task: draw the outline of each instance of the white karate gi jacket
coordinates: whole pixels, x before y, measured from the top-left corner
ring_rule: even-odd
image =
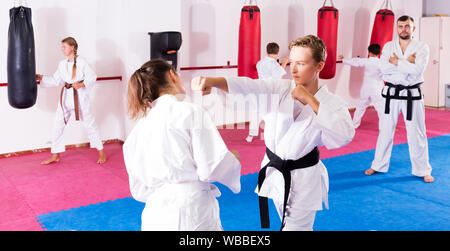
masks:
[[[222,230],[217,199],[220,195],[218,188],[208,182],[219,182],[227,186],[236,194],[240,191],[240,181],[241,167],[239,162],[227,148],[216,127],[207,113],[199,105],[178,101],[174,95],[164,95],[154,102],[146,117],[140,120],[127,138],[123,148],[124,158],[129,177],[131,194],[136,200],[147,203],[142,215],[142,230],[198,231],[213,231]]]
[[[286,72],[276,60],[268,56],[266,56],[258,62],[256,67],[257,67],[258,74],[260,79],[282,79],[285,74],[286,76]]]
[[[252,80],[248,78],[227,78],[229,94],[241,94],[245,95],[252,94],[275,94],[270,102],[275,105],[269,105],[267,111],[263,110],[261,114],[265,123],[265,144],[270,150],[282,159],[298,160],[308,154],[317,146],[325,146],[329,149],[339,148],[348,144],[353,139],[355,132],[347,104],[339,97],[329,92],[326,86],[321,87],[315,96],[321,104],[317,116],[309,105],[305,106],[292,98],[291,94],[295,87],[295,82],[290,80]],[[291,207],[305,211],[323,210],[323,201],[328,209],[328,194],[329,184],[327,171],[323,163],[319,162],[315,167],[291,171],[292,177],[290,199],[287,204]],[[274,168],[268,167],[265,181],[259,193],[260,196],[271,198],[282,204],[284,196],[284,180],[282,174]],[[263,167],[268,163],[269,159],[265,156],[261,166]],[[294,120],[294,103],[297,108],[298,115]]]

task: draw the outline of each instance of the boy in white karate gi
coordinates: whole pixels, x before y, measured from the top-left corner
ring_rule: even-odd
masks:
[[[373,44],[368,47],[369,53],[369,58],[358,58],[346,59],[342,56],[339,56],[339,60],[342,60],[344,64],[349,65],[353,67],[364,67],[365,71],[364,78],[360,94],[360,100],[356,108],[353,119],[354,124],[356,129],[360,126],[362,118],[367,109],[372,104],[379,115],[384,112],[384,106],[383,99],[381,94],[384,84],[382,77],[380,66],[380,61],[379,56],[381,52],[380,44]]]
[[[397,21],[397,31],[399,38],[386,44],[383,50],[381,58],[381,68],[383,75],[383,80],[387,83],[382,92],[385,102],[385,113],[380,119],[380,129],[374,161],[371,168],[366,171],[366,175],[372,175],[377,172],[384,173],[388,172],[393,144],[395,130],[400,113],[402,112],[406,127],[412,167],[412,174],[423,178],[426,183],[433,183],[435,179],[431,176],[432,168],[429,162],[428,142],[426,133],[424,100],[420,86],[424,83],[424,73],[429,61],[430,50],[428,45],[420,41],[413,39],[412,35],[415,30],[414,19],[408,16],[402,16]]]
[[[192,88],[206,95],[210,94],[212,88],[218,88],[232,95],[248,95],[255,94],[264,97],[270,96],[272,105],[262,114],[265,122],[265,142],[267,147],[260,174],[257,191],[260,197],[260,209],[263,228],[269,227],[267,203],[267,198],[272,198],[282,221],[282,230],[313,230],[316,212],[323,209],[323,202],[328,209],[328,192],[329,184],[327,171],[319,156],[318,146],[325,146],[330,149],[339,148],[348,144],[354,137],[355,131],[347,105],[342,99],[328,91],[326,86],[319,86],[319,74],[323,70],[327,55],[326,47],[322,40],[313,35],[309,35],[290,42],[290,61],[293,80],[254,80],[247,78],[209,78],[197,77],[192,82]]]

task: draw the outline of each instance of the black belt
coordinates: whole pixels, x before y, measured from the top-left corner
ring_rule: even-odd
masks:
[[[260,191],[266,177],[266,172],[268,167],[272,167],[276,169],[282,173],[284,178],[285,184],[285,188],[283,209],[282,224],[281,229],[282,231],[285,225],[285,216],[287,204],[290,192],[291,182],[291,171],[298,169],[302,169],[307,168],[314,166],[319,163],[320,159],[320,153],[317,147],[308,154],[302,158],[298,160],[283,160],[267,148],[266,149],[266,154],[270,161],[265,167],[263,167],[259,173],[258,184],[258,190]],[[259,196],[259,200],[261,223],[262,228],[270,228],[270,224],[268,204],[268,198]]]
[[[390,101],[391,99],[402,100],[407,100],[407,120],[410,121],[412,120],[413,105],[413,101],[416,100],[422,100],[422,92],[420,86],[424,83],[421,83],[411,86],[395,85],[390,83],[386,83],[386,86],[388,86],[387,94],[382,94],[382,95],[386,100],[385,110],[385,114],[390,114]],[[418,89],[420,95],[418,97],[414,97],[413,98],[411,90],[413,89]],[[402,91],[403,90],[407,90],[407,96],[400,96],[400,91]],[[394,96],[391,96],[391,92],[390,92],[392,88],[395,88],[395,92]]]

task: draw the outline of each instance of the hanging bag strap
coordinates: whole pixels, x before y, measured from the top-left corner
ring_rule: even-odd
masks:
[[[321,15],[320,17],[322,20],[324,12],[325,11],[333,11],[334,13],[335,19],[337,19],[337,10],[336,10],[334,5],[333,0],[330,0],[330,2],[331,6],[326,6],[326,5],[328,1],[329,0],[325,0],[322,8],[320,11]],[[325,7],[333,7],[333,9],[332,10],[328,10],[322,9]]]
[[[14,8],[23,6],[24,7],[28,7],[28,4],[26,0],[18,0],[20,1],[14,0]],[[19,5],[17,5],[17,2],[19,2]]]

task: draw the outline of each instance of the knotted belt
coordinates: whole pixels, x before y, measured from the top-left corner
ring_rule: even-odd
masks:
[[[60,103],[63,113],[64,120],[65,124],[67,124],[67,120],[66,120],[64,107],[63,102],[63,97],[64,91],[65,89],[69,89],[73,88],[74,93],[74,105],[76,121],[79,121],[80,119],[80,115],[79,117],[80,112],[79,105],[79,99],[78,90],[74,89],[72,84],[65,83],[65,84],[61,90],[60,99]],[[85,82],[83,81],[79,81],[80,83]]]
[[[266,172],[268,167],[272,167],[276,169],[282,173],[284,180],[285,184],[285,188],[283,209],[282,224],[281,229],[282,231],[285,225],[285,220],[287,204],[289,197],[291,185],[291,171],[298,169],[302,169],[307,168],[314,166],[319,163],[320,159],[320,153],[317,147],[308,154],[302,158],[297,160],[284,160],[279,157],[267,148],[266,149],[266,154],[270,161],[265,167],[263,167],[259,173],[258,184],[258,190],[260,191],[266,177]],[[259,200],[261,223],[262,228],[270,228],[270,223],[268,205],[268,198],[260,196]]]
[[[392,99],[401,100],[407,100],[407,120],[410,121],[412,120],[413,106],[413,101],[416,100],[422,100],[422,92],[420,86],[424,83],[421,83],[411,86],[395,85],[390,83],[386,83],[386,87],[387,85],[389,87],[386,95],[382,93],[382,95],[386,100],[385,110],[385,114],[390,114],[390,102]],[[416,97],[414,97],[413,98],[411,90],[414,89],[418,89],[420,95]],[[400,92],[403,90],[407,90],[407,96],[400,96]],[[391,89],[394,88],[395,92],[394,96],[391,95]]]

